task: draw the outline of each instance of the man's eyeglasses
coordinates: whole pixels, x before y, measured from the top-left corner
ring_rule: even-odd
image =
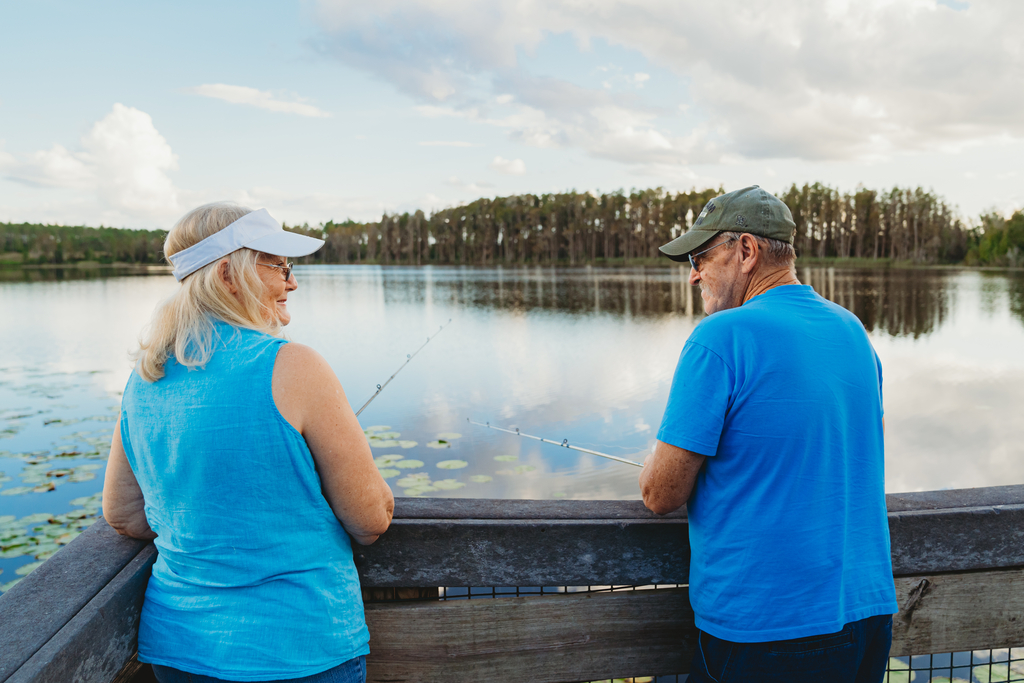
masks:
[[[692,253],[688,255],[689,261],[692,269],[699,272],[700,268],[699,264],[701,256],[712,250],[735,241],[736,238],[731,238],[727,240],[709,248],[695,254]]]
[[[284,280],[287,282],[290,278],[291,273],[294,265],[286,262],[284,265],[269,264],[263,263],[258,263],[257,265],[281,269],[283,272]]]

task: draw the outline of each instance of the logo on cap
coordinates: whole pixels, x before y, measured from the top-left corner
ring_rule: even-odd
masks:
[[[713,202],[714,201],[709,201],[704,208],[694,223],[694,227],[700,225],[703,219],[713,213],[717,207]]]

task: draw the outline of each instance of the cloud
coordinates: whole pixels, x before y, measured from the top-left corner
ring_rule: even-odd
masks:
[[[279,99],[271,92],[248,87],[222,84],[206,84],[190,89],[190,92],[203,96],[222,100],[234,104],[239,104],[252,106],[270,111],[295,114],[302,116],[322,118],[331,116],[331,114],[303,101],[300,97],[290,101]]]
[[[776,0],[753,4],[739,0],[650,0],[640,5],[622,0],[599,0],[582,4],[566,0],[524,4],[515,0],[475,3],[468,0],[387,0],[372,4],[346,0],[318,0],[313,15],[323,31],[318,44],[324,52],[383,79],[425,104],[443,105],[470,120],[507,129],[509,137],[535,146],[573,146],[594,155],[634,164],[708,162],[724,154],[742,158],[796,158],[815,161],[888,159],[898,152],[945,149],[952,144],[1024,138],[1024,89],[1020,88],[1024,58],[1016,28],[1024,23],[1024,3],[1007,0],[967,3],[930,0],[832,0],[818,4]],[[558,81],[561,94],[549,87],[557,82],[528,74],[520,55],[532,55],[550,36],[571,36],[578,45],[606,45],[640,54],[652,67],[632,74],[632,88],[587,88]],[[663,112],[634,98],[656,93],[645,75],[656,68],[660,93],[676,89],[690,110]],[[511,112],[500,116],[489,110],[500,95]]]
[[[431,146],[454,147],[469,147],[480,146],[464,141],[422,141],[416,144],[423,146]]]
[[[80,151],[71,151],[57,143],[52,148],[31,153],[23,161],[8,156],[3,164],[9,179],[34,186],[83,190],[93,194],[104,209],[118,216],[149,219],[177,214],[179,192],[166,173],[177,169],[177,157],[164,137],[157,131],[150,116],[140,110],[116,103],[108,115],[93,125],[80,141]]]
[[[490,168],[500,173],[508,175],[524,175],[526,171],[525,163],[520,159],[508,160],[498,155],[490,164]]]
[[[452,176],[443,182],[448,186],[456,188],[475,195],[480,195],[489,194],[490,190],[494,188],[493,184],[485,182],[466,182],[461,180],[456,176]]]

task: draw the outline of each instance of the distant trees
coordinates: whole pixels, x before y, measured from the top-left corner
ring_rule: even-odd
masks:
[[[597,194],[575,192],[486,198],[426,215],[423,211],[382,215],[380,220],[365,223],[350,221],[287,227],[291,230],[327,240],[325,247],[300,263],[455,264],[563,264],[606,263],[658,258],[658,247],[687,230],[708,200],[724,192],[722,188],[673,193],[656,188]],[[942,198],[921,189],[859,190],[846,193],[817,183],[791,187],[779,196],[790,206],[797,224],[796,247],[799,255],[807,257],[849,257],[933,263],[960,263],[972,248],[975,262],[986,263],[1009,252],[992,216],[979,235],[963,224]],[[57,263],[90,260],[103,262],[160,263],[163,232],[0,223],[0,260],[30,263]],[[1024,242],[1013,237],[1007,242],[1024,246]]]
[[[133,230],[102,227],[64,226],[0,223],[0,262],[12,262],[26,264],[56,264],[92,261],[107,264],[117,262],[140,264],[155,264],[163,262],[163,241],[167,232],[158,230]]]
[[[993,213],[981,216],[981,225],[974,234],[975,242],[967,253],[965,261],[970,265],[994,265],[1016,267],[1024,267],[1024,212],[1018,210],[1007,220]]]

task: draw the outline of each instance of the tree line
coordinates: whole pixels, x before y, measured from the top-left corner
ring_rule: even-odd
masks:
[[[384,213],[376,222],[331,221],[315,226],[285,226],[290,230],[325,239],[325,247],[300,263],[444,264],[480,265],[620,263],[659,258],[658,246],[687,231],[707,201],[725,191],[721,188],[672,193],[656,188],[599,194],[573,192],[486,198],[433,212]],[[880,259],[921,263],[951,263],[1024,265],[1024,216],[1020,212],[1007,221],[993,214],[981,217],[978,226],[967,225],[943,198],[920,188],[896,188],[880,191],[863,189],[847,192],[816,183],[790,187],[779,195],[792,210],[797,226],[795,246],[800,257]],[[162,263],[163,231],[0,223],[0,261],[28,264],[58,264],[85,261],[139,263]]]

